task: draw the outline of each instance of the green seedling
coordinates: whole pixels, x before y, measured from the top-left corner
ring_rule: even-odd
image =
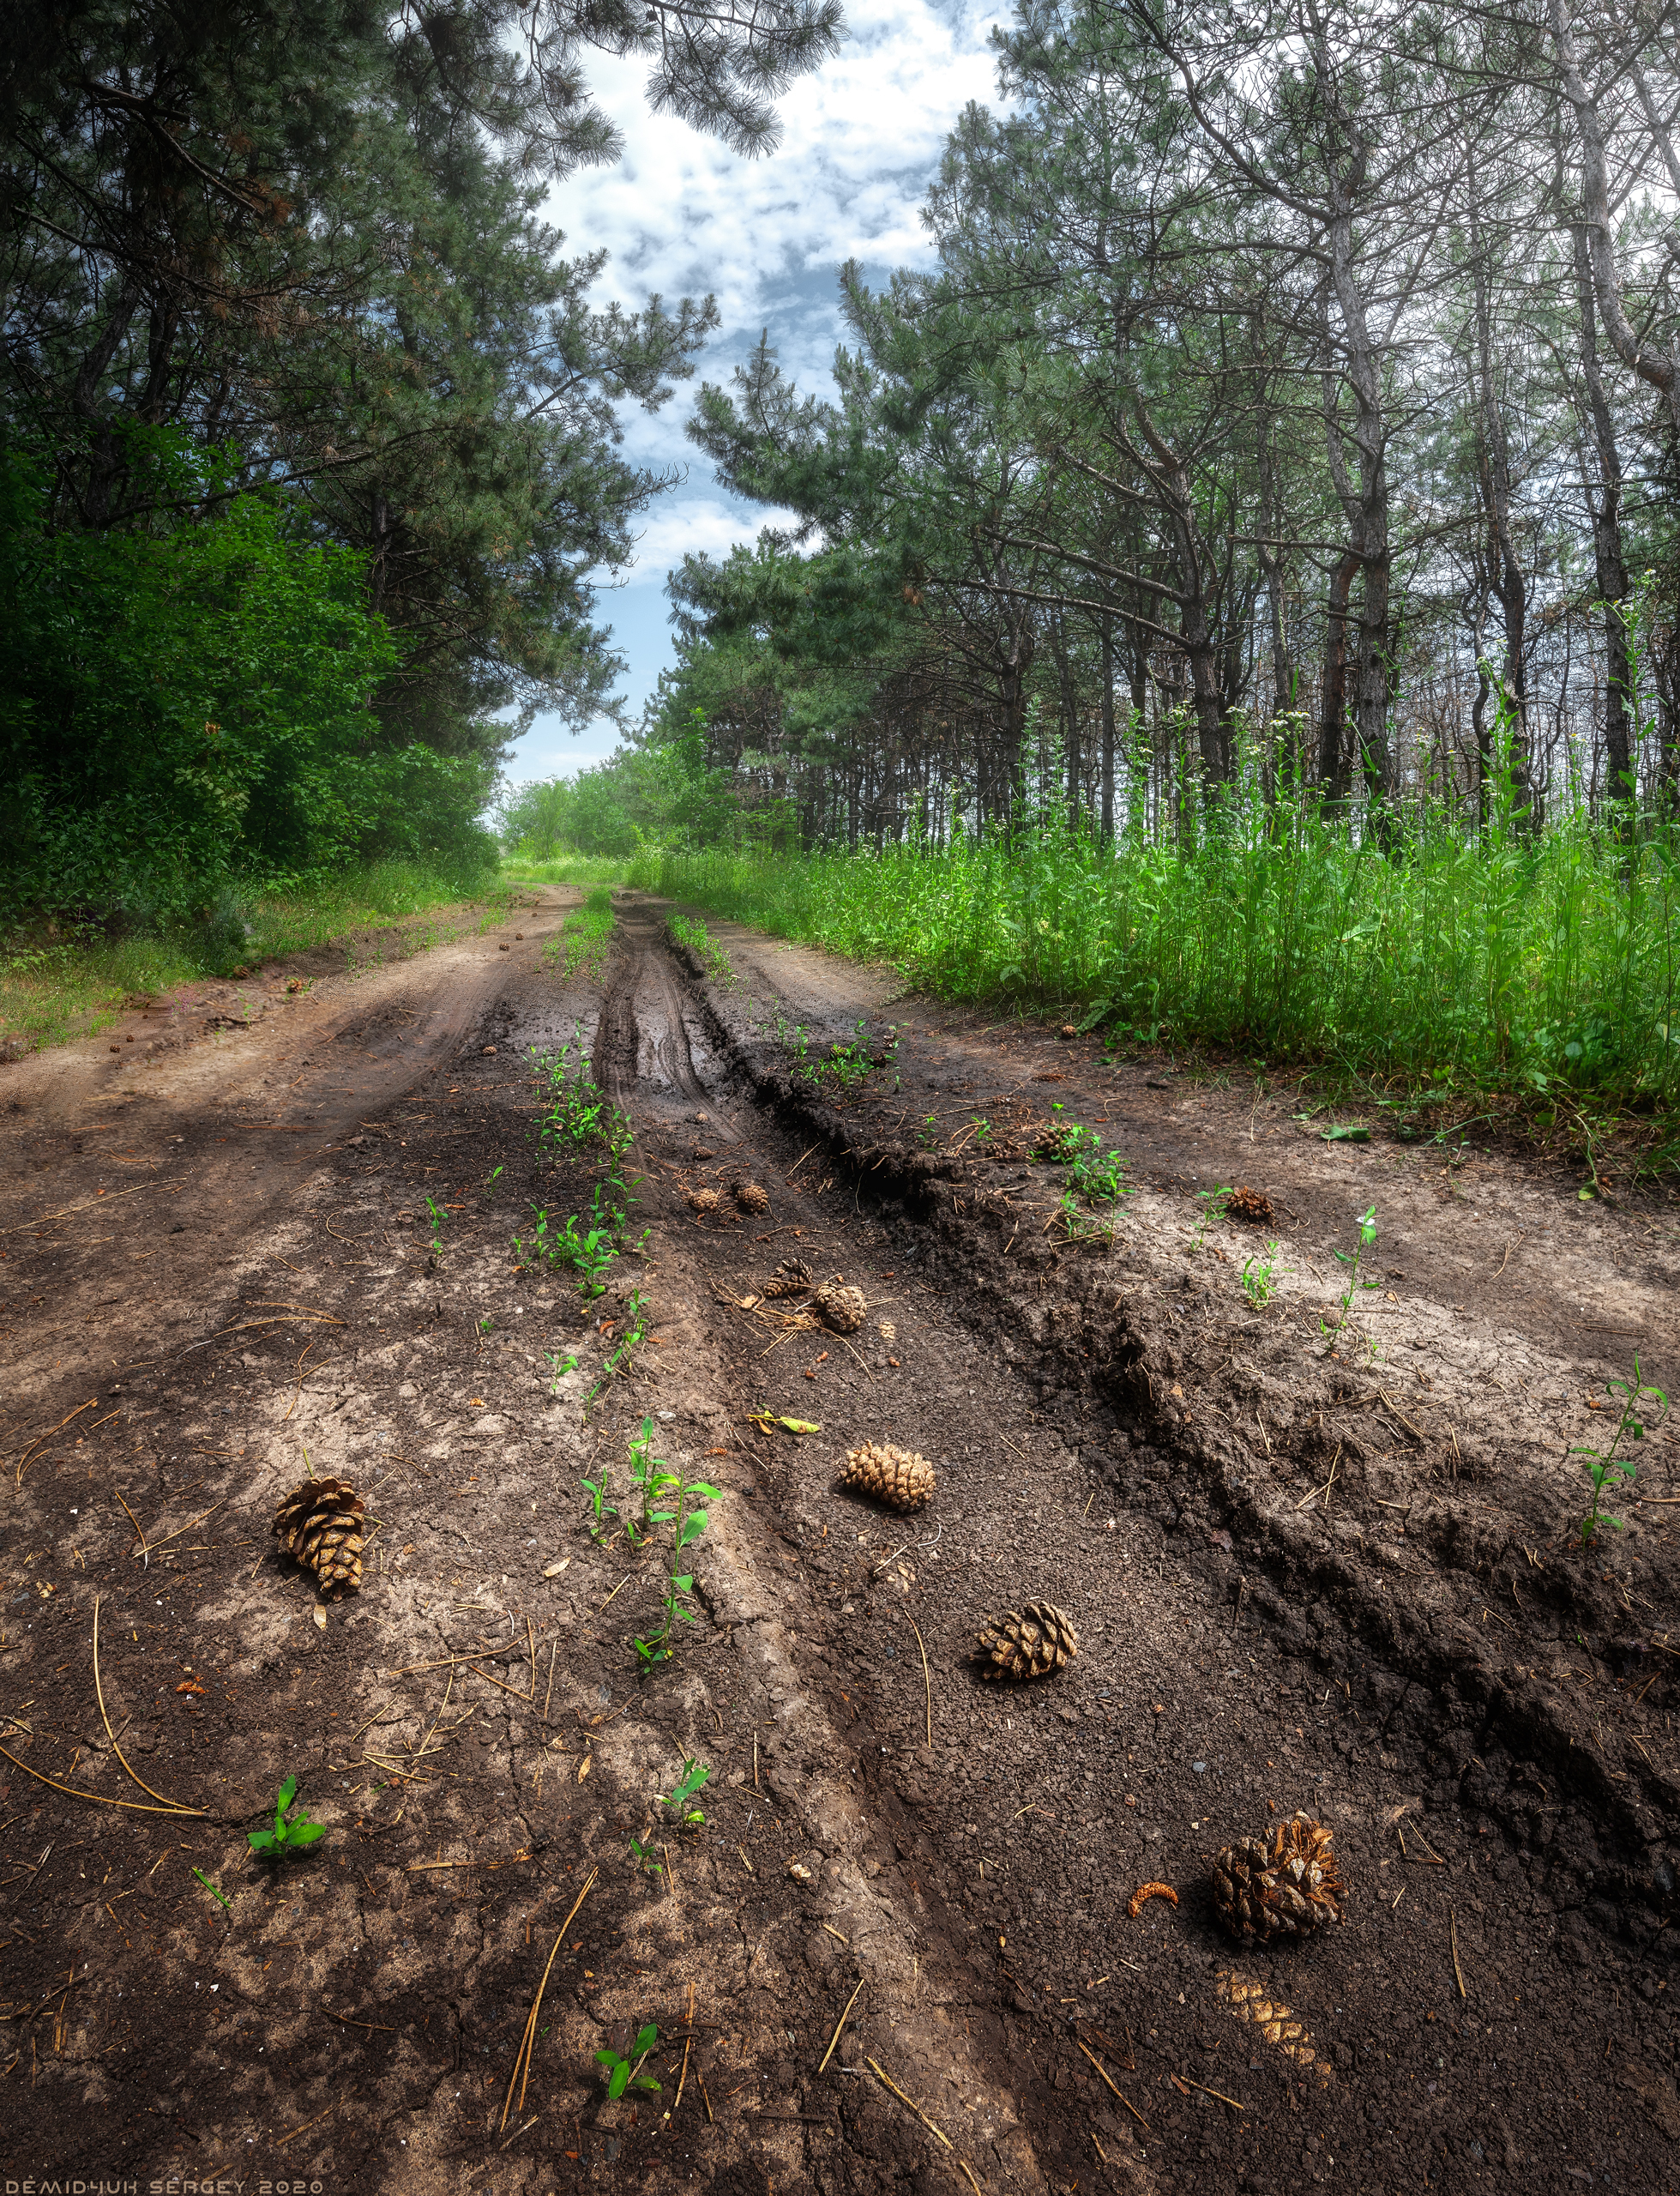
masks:
[[[1097,1130],[1071,1124],[1064,1144],[1069,1170],[1066,1178],[1068,1189],[1088,1204],[1110,1203],[1135,1193],[1134,1187],[1123,1180],[1125,1162],[1117,1150],[1105,1148]]]
[[[231,1912],[231,1902],[208,1878],[203,1872],[194,1867],[191,1872],[205,1888],[227,1909]]]
[[[599,1544],[607,1538],[607,1522],[619,1517],[618,1509],[610,1499],[610,1475],[608,1463],[603,1463],[599,1469],[599,1477],[593,1480],[586,1476],[580,1483],[591,1498],[592,1508],[587,1528],[592,1540]]]
[[[644,2024],[630,2045],[629,2055],[621,2055],[606,2047],[594,2054],[596,2062],[606,2070],[609,2100],[617,2101],[630,2088],[658,2093],[661,2087],[657,2079],[640,2071],[657,2044],[658,2032],[655,2024]]]
[[[1277,1284],[1274,1276],[1275,1259],[1280,1246],[1276,1240],[1265,1245],[1264,1252],[1251,1253],[1241,1270],[1241,1285],[1251,1305],[1256,1309],[1264,1309],[1276,1293]]]
[[[483,1188],[483,1194],[489,1195],[496,1181],[505,1169],[503,1165],[499,1165],[486,1177]]]
[[[533,1132],[540,1143],[550,1146],[564,1157],[603,1143],[614,1159],[629,1149],[635,1135],[630,1123],[596,1085],[579,1024],[571,1041],[556,1054],[543,1054],[532,1048],[529,1057],[538,1088],[539,1113]]]
[[[287,1815],[297,1796],[298,1781],[295,1776],[288,1776],[278,1789],[274,1829],[248,1832],[248,1842],[258,1857],[279,1861],[304,1851],[324,1836],[324,1827],[310,1820],[300,1810],[296,1819],[287,1821]]]
[[[643,1293],[638,1288],[630,1293],[625,1312],[626,1326],[624,1334],[605,1360],[599,1378],[586,1397],[583,1407],[585,1415],[597,1395],[621,1372],[633,1372],[635,1354],[647,1336],[652,1322],[646,1311]]]
[[[1215,1218],[1222,1218],[1225,1214],[1225,1203],[1232,1194],[1231,1185],[1220,1185],[1211,1190],[1195,1193],[1197,1202],[1201,1208],[1195,1234],[1191,1240],[1191,1249],[1199,1249],[1203,1242],[1207,1228]]]
[[[684,1605],[694,1584],[693,1575],[677,1570],[683,1552],[702,1536],[710,1520],[703,1503],[721,1499],[722,1490],[702,1481],[692,1481],[653,1454],[653,1421],[644,1417],[639,1434],[631,1444],[631,1478],[641,1500],[641,1513],[630,1535],[636,1545],[644,1545],[662,1525],[672,1526],[660,1628],[650,1638],[635,1638],[634,1644],[642,1668],[650,1669],[672,1656],[672,1632],[677,1621],[695,1621],[694,1613]]]
[[[1347,1321],[1352,1301],[1358,1289],[1376,1289],[1381,1285],[1378,1281],[1364,1278],[1361,1274],[1361,1262],[1376,1244],[1378,1233],[1374,1204],[1358,1219],[1359,1234],[1358,1244],[1352,1251],[1335,1250],[1334,1255],[1346,1271],[1346,1285],[1340,1303],[1339,1324]],[[1321,1318],[1321,1332],[1331,1331]]]
[[[937,1115],[930,1113],[924,1117],[918,1133],[918,1140],[924,1144],[936,1143],[938,1137]]]
[[[551,1397],[557,1397],[560,1391],[560,1383],[571,1373],[578,1369],[580,1360],[577,1353],[568,1353],[563,1360],[557,1353],[545,1352],[544,1356],[551,1369],[550,1393]]]
[[[1620,1397],[1617,1421],[1609,1446],[1603,1450],[1581,1445],[1572,1445],[1568,1453],[1587,1459],[1586,1469],[1591,1487],[1591,1508],[1581,1522],[1581,1546],[1589,1546],[1602,1524],[1621,1530],[1624,1521],[1601,1510],[1603,1492],[1631,1484],[1637,1476],[1638,1465],[1620,1453],[1623,1448],[1659,1429],[1669,1414],[1669,1401],[1664,1391],[1643,1382],[1639,1359],[1635,1353],[1631,1381],[1612,1379],[1606,1383],[1606,1394],[1613,1400]],[[1657,1415],[1648,1426],[1642,1415],[1654,1406]]]
[[[440,1256],[443,1249],[443,1232],[445,1222],[445,1212],[428,1194],[425,1199],[429,1212],[431,1231],[431,1247],[434,1256]]]
[[[691,1758],[684,1758],[682,1777],[670,1795],[657,1795],[667,1826],[675,1831],[696,1830],[706,1823],[704,1812],[690,1804],[709,1777],[709,1767]],[[651,1827],[641,1838],[630,1837],[629,1852],[641,1867],[656,1873],[664,1863],[653,1846]]]

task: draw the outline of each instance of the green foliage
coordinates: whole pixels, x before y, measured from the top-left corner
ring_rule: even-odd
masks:
[[[673,938],[696,956],[709,977],[727,987],[736,981],[736,972],[726,953],[711,937],[704,923],[696,918],[677,912],[667,918],[667,929]]]
[[[1356,1291],[1378,1288],[1379,1282],[1361,1276],[1361,1264],[1375,1246],[1378,1232],[1374,1204],[1358,1216],[1358,1239],[1352,1252],[1337,1247],[1333,1253],[1346,1272],[1346,1286],[1340,1306],[1340,1321],[1346,1324]],[[1328,1330],[1321,1321],[1321,1331]]]
[[[615,2101],[623,2096],[629,2087],[658,2094],[661,2086],[656,2078],[640,2071],[658,2042],[658,2027],[651,2023],[643,2026],[631,2042],[628,2054],[622,2056],[606,2046],[594,2054],[595,2060],[606,2071],[609,2099]]]
[[[1263,1253],[1257,1252],[1250,1254],[1243,1265],[1240,1276],[1242,1288],[1251,1306],[1257,1310],[1265,1308],[1276,1292],[1275,1262],[1280,1246],[1275,1240],[1266,1244]]]
[[[539,1114],[534,1134],[558,1157],[576,1157],[601,1144],[615,1161],[629,1148],[635,1135],[630,1123],[596,1084],[579,1023],[572,1038],[557,1053],[543,1054],[532,1047],[529,1056],[538,1088]]]
[[[709,1523],[708,1511],[698,1505],[721,1499],[722,1490],[702,1481],[691,1479],[652,1453],[655,1430],[652,1418],[644,1418],[638,1435],[630,1445],[630,1477],[641,1503],[641,1515],[629,1528],[633,1541],[644,1546],[662,1526],[671,1526],[660,1628],[648,1638],[636,1638],[634,1643],[641,1666],[647,1670],[671,1658],[672,1629],[678,1621],[695,1621],[693,1612],[684,1605],[695,1583],[691,1573],[678,1572],[677,1566],[685,1550],[699,1539]]]
[[[304,1851],[324,1835],[324,1827],[308,1819],[301,1812],[290,1820],[286,1819],[297,1796],[298,1781],[295,1776],[288,1776],[279,1788],[273,1830],[248,1832],[248,1841],[253,1851],[261,1858],[280,1861]]]
[[[545,946],[545,959],[551,963],[560,962],[563,980],[569,981],[581,975],[592,980],[599,979],[610,946],[614,924],[611,889],[602,884],[591,891],[583,907],[568,916],[558,936]]]
[[[1635,1355],[1632,1380],[1612,1379],[1606,1383],[1606,1394],[1613,1400],[1619,1397],[1617,1423],[1609,1445],[1602,1450],[1582,1445],[1572,1445],[1568,1453],[1587,1459],[1586,1468],[1591,1487],[1591,1507],[1579,1525],[1583,1547],[1590,1543],[1602,1524],[1622,1530],[1623,1521],[1600,1510],[1601,1499],[1607,1486],[1613,1493],[1619,1486],[1630,1485],[1637,1476],[1637,1465],[1621,1453],[1624,1445],[1643,1439],[1648,1431],[1659,1431],[1669,1415],[1669,1402],[1665,1391],[1643,1381],[1638,1354]],[[1648,1427],[1641,1413],[1647,1414],[1653,1405],[1658,1414]]]
[[[1207,831],[1175,838],[1136,836],[1111,848],[1063,830],[962,840],[942,853],[912,843],[876,853],[816,852],[778,860],[720,849],[638,857],[632,883],[783,936],[810,940],[860,960],[886,962],[939,996],[1077,1005],[1117,1035],[1236,1044],[1273,1062],[1311,1059],[1439,1088],[1454,1081],[1538,1093],[1592,1091],[1622,1101],[1671,1100],[1680,1092],[1680,848],[1665,830],[1619,840],[1579,815],[1544,833],[1466,839],[1450,817],[1425,816],[1386,854],[1320,819],[1313,804],[1268,809],[1257,794],[1232,800]]]

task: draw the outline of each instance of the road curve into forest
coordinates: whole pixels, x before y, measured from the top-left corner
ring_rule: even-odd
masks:
[[[1611,1377],[1677,1384],[1673,1199],[1582,1203],[1575,1179],[1472,1143],[1335,1139],[1292,1090],[905,996],[889,976],[714,922],[726,976],[671,941],[661,902],[629,892],[599,975],[567,977],[557,936],[578,894],[549,890],[487,932],[351,975],[323,956],[154,1003],[105,1037],[3,1069],[5,1592],[0,1663],[6,2174],[531,2195],[600,2185],[731,2193],[1005,2190],[1671,2187],[1680,2146],[1671,1997],[1680,1813],[1671,1434],[1652,1433],[1622,1530],[1581,1547],[1580,1445],[1608,1446]],[[570,1046],[632,1122],[630,1229],[593,1304],[530,1246],[592,1204],[604,1155],[542,1144],[529,1056]],[[1233,1945],[1213,1909],[1213,1856],[1304,1809],[1333,1828],[1346,1918],[1295,1946]],[[648,1417],[659,1457],[718,1486],[675,1658],[644,1678],[633,1644],[659,1620],[658,1558],[626,1538],[632,1437]],[[352,1479],[373,1520],[361,1592],[324,1604],[274,1550],[268,1520],[306,1471]],[[981,1625],[1033,1599],[1063,1608],[1080,1636],[1070,1666],[1033,1685],[985,1685],[969,1658]],[[848,1450],[873,1438],[931,1459],[938,1492],[908,1517],[835,1488]],[[1069,1214],[1045,1131],[1076,1121],[1122,1155],[1127,1196]],[[764,1286],[787,1257],[864,1292],[863,1326],[839,1335]],[[265,1865],[246,1845],[288,1772],[326,1835],[304,1859]],[[599,2062],[653,2023],[641,2086],[612,2101]],[[1342,1264],[1370,1206],[1378,1228],[1344,1325]],[[659,1805],[691,1760],[709,1771],[689,1827]],[[652,1325],[630,1372],[601,1380],[641,1302]],[[1231,1185],[1275,1216],[1245,1226],[1205,1193]]]

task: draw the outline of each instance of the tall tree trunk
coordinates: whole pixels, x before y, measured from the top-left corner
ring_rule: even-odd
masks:
[[[1104,846],[1112,846],[1114,836],[1115,757],[1114,662],[1111,619],[1105,615],[1101,621],[1101,760],[1100,831]]]
[[[1632,681],[1628,636],[1622,608],[1629,593],[1620,521],[1623,483],[1618,446],[1599,367],[1593,290],[1585,230],[1577,223],[1574,232],[1575,272],[1581,324],[1581,365],[1596,447],[1598,480],[1583,480],[1592,522],[1597,593],[1603,605],[1608,679],[1605,726],[1608,796],[1630,816],[1635,793],[1630,715]]]
[[[1350,752],[1346,731],[1348,659],[1347,632],[1352,588],[1361,565],[1361,553],[1357,540],[1345,553],[1331,575],[1328,606],[1325,664],[1321,699],[1319,778],[1329,806],[1339,811],[1346,806],[1350,787]]]

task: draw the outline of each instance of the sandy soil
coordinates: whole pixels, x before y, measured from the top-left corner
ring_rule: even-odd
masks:
[[[1475,1144],[1334,1140],[1294,1093],[901,997],[888,977],[714,923],[734,980],[710,981],[633,893],[601,982],[565,984],[549,946],[576,895],[549,890],[490,934],[354,976],[289,968],[157,1003],[111,1037],[0,1070],[8,1530],[0,1678],[6,2174],[396,2191],[1149,2189],[1669,2188],[1680,2180],[1671,1988],[1677,1805],[1672,1687],[1674,1436],[1645,1440],[1624,1527],[1581,1547],[1580,1444],[1605,1445],[1611,1376],[1676,1383],[1674,1202],[1582,1203],[1577,1180]],[[587,1212],[602,1155],[545,1150],[527,1057],[578,1037],[635,1127],[635,1234],[593,1304],[530,1252],[534,1217]],[[1213,1910],[1211,1856],[1301,1807],[1333,1825],[1349,1891],[1346,1923],[1293,1948],[1234,1947]],[[611,1517],[592,1535],[586,1476],[629,1509],[630,1442],[647,1417],[660,1456],[718,1484],[677,1655],[641,1677],[633,1642],[658,1619],[659,1566]],[[268,1521],[306,1469],[353,1478],[376,1520],[362,1592],[326,1603],[274,1551]],[[969,1657],[981,1623],[1032,1598],[1065,1608],[1081,1642],[1067,1670],[1032,1686],[984,1686]],[[847,1450],[873,1437],[923,1453],[940,1473],[932,1505],[904,1519],[834,1488]],[[1094,1125],[1124,1159],[1129,1196],[1062,1220],[1065,1170],[1033,1155],[1057,1121]],[[785,1257],[863,1289],[868,1318],[842,1337],[763,1290]],[[269,1867],[245,1844],[288,1771],[328,1833],[309,1858]],[[594,2054],[653,2022],[652,2090],[609,2102]],[[659,1805],[689,1759],[707,1765],[703,1825],[683,1829]],[[655,1323],[632,1372],[598,1384],[640,1290]],[[1379,1230],[1349,1321],[1336,1310],[1361,1211]],[[1272,1201],[1270,1225],[1228,1221],[1203,1192],[1241,1184]],[[1256,1255],[1278,1283],[1262,1307],[1240,1286]],[[749,1217],[731,1191],[750,1178],[770,1204]]]

